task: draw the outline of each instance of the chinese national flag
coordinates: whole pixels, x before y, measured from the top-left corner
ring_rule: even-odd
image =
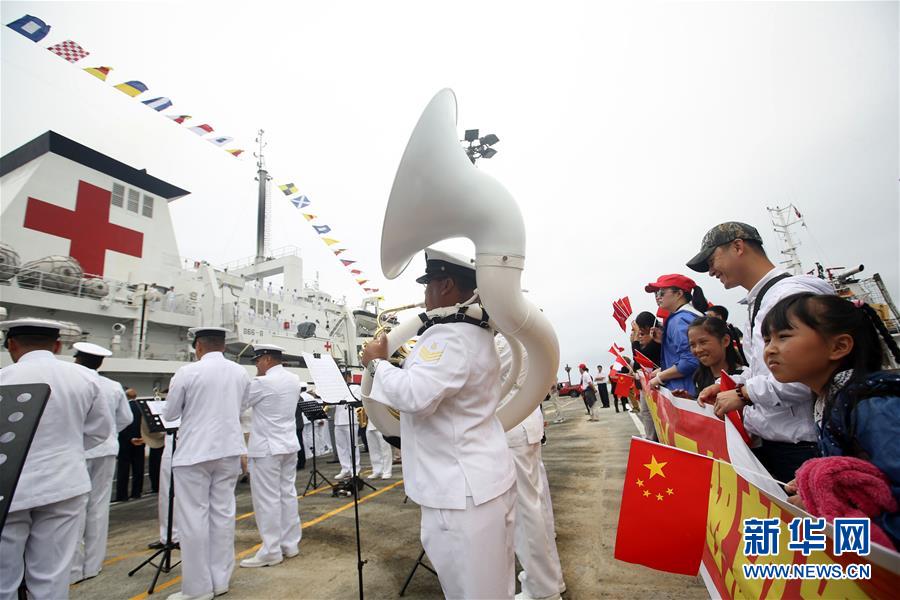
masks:
[[[618,397],[626,397],[634,386],[634,380],[631,376],[623,375],[617,378],[615,388],[615,395]]]
[[[616,559],[646,566],[658,570],[687,575],[698,575],[706,537],[706,526],[711,482],[712,458],[636,438],[632,438],[622,496],[614,555]]]
[[[635,362],[644,368],[652,370],[659,367],[650,359],[635,349],[633,352]]]

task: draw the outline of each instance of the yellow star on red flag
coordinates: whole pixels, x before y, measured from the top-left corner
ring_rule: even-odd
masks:
[[[662,469],[669,463],[665,462],[658,462],[653,454],[651,457],[651,463],[645,464],[643,466],[649,469],[650,473],[649,479],[652,479],[654,476],[659,475],[662,477],[666,477]]]

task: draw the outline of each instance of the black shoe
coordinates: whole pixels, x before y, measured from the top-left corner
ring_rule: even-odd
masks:
[[[163,542],[159,541],[155,541],[151,543],[146,546],[150,549],[151,549],[155,550],[163,548],[165,544]]]

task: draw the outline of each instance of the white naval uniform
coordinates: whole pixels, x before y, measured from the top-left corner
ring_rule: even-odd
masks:
[[[170,433],[165,435],[165,444],[160,463],[160,471],[157,508],[158,508],[159,536],[160,542],[166,543],[168,535],[168,525],[169,495],[171,478],[172,462],[172,451],[173,437]],[[178,522],[173,510],[173,521],[172,542],[180,542],[180,535],[178,529]]]
[[[180,529],[183,579],[182,593],[189,596],[200,596],[227,589],[234,566],[235,488],[240,471],[240,457],[245,451],[240,422],[241,405],[246,405],[250,379],[243,367],[225,359],[221,352],[208,352],[198,361],[180,368],[172,378],[163,414],[167,421],[182,419],[172,460],[175,484],[175,518]]]
[[[57,600],[68,598],[69,572],[79,535],[79,516],[84,509],[91,486],[84,451],[104,442],[114,432],[107,407],[101,398],[96,374],[82,366],[57,360],[50,351],[36,350],[24,354],[18,362],[0,370],[0,385],[43,383],[50,384],[51,393],[32,442],[11,504],[0,542],[0,600],[14,600],[23,575],[32,598]]]
[[[555,539],[550,535],[553,530],[552,523],[547,523],[548,514],[545,505],[550,503],[549,493],[545,493],[545,477],[541,459],[541,439],[543,435],[543,416],[538,408],[519,425],[507,432],[507,442],[512,452],[516,468],[518,497],[517,502],[515,532],[515,551],[524,572],[519,576],[525,598],[558,598],[561,591],[562,574]]]
[[[99,574],[106,554],[110,499],[119,446],[117,433],[130,424],[134,418],[121,384],[95,373],[102,397],[107,407],[107,416],[114,431],[104,442],[87,451],[85,455],[92,488],[88,498],[86,509],[79,527],[81,533],[71,567],[70,580],[74,582]]]
[[[401,370],[386,361],[378,363],[371,393],[372,399],[401,411],[403,473],[407,495],[422,507],[421,538],[423,546],[438,574],[444,594],[449,598],[512,598],[515,590],[514,577],[513,531],[515,510],[515,472],[502,427],[495,414],[499,403],[499,362],[490,331],[468,324],[436,324],[424,332]]]
[[[302,434],[306,457],[313,457],[313,441],[315,438],[315,455],[320,456],[331,453],[333,447],[329,429],[325,420],[317,421],[315,425],[307,418],[305,414],[301,414],[304,425]],[[305,392],[301,392],[301,398],[305,401],[316,401],[321,405],[322,401]]]
[[[369,451],[369,455],[373,476],[380,476],[383,478],[390,478],[392,475],[392,469],[393,459],[392,448],[377,429],[375,423],[371,419],[367,421],[366,430],[366,437]]]
[[[301,538],[301,528],[295,482],[296,477],[297,453],[300,448],[296,433],[295,413],[300,394],[300,379],[277,364],[272,367],[262,376],[253,378],[250,385],[249,404],[253,409],[248,451],[253,507],[262,542],[255,558],[266,562],[280,560],[283,554],[295,554]]]
[[[541,458],[541,441],[544,431],[542,412],[539,406],[521,423],[506,433],[506,439],[515,463],[517,496],[515,530],[515,552],[523,569],[519,576],[524,597],[533,599],[558,598],[564,587],[552,522],[547,524],[548,512],[546,507],[550,502],[549,490]],[[496,335],[495,340],[504,379],[509,375],[512,357],[509,345],[502,335]],[[509,396],[515,394],[524,381],[527,370],[527,354],[523,352],[522,368]]]
[[[358,422],[354,408],[350,409],[350,415],[348,415],[348,408],[344,405],[335,405],[331,408],[334,410],[333,416],[335,429],[334,434],[335,449],[341,466],[341,473],[352,474],[352,455],[351,450],[355,435],[358,429]],[[355,469],[358,475],[361,468],[360,447],[357,443],[355,453]],[[349,385],[354,400],[360,398],[359,385]]]

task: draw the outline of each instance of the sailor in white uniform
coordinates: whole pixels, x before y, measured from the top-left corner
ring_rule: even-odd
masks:
[[[549,513],[545,506],[550,505],[549,487],[545,485],[545,476],[541,456],[541,441],[544,432],[542,411],[538,407],[521,423],[507,432],[506,439],[513,456],[516,472],[517,501],[515,531],[515,552],[523,570],[518,576],[522,589],[517,598],[532,600],[557,600],[565,589],[556,544],[553,523],[546,523]],[[500,360],[502,379],[510,376],[512,355],[509,343],[500,333],[494,338]],[[508,396],[515,394],[523,382],[527,371],[527,354],[523,351],[522,368]]]
[[[51,392],[27,455],[0,539],[0,600],[14,600],[23,577],[31,598],[55,600],[69,598],[69,573],[79,536],[80,518],[92,487],[85,460],[85,451],[103,443],[114,432],[108,406],[103,399],[96,374],[79,365],[57,360],[54,355],[60,351],[60,323],[41,319],[19,319],[0,323],[0,328],[6,332],[4,344],[15,364],[0,369],[0,385],[47,383]]]
[[[243,367],[226,359],[223,354],[226,330],[222,328],[206,327],[192,329],[198,361],[180,368],[172,378],[163,414],[167,421],[181,420],[172,460],[175,488],[175,518],[180,530],[183,582],[181,591],[168,597],[173,600],[201,599],[206,600],[227,592],[234,565],[235,488],[240,469],[240,455],[246,453],[239,418],[242,407],[248,401],[249,379]]]
[[[111,351],[98,345],[79,341],[72,346],[76,350],[75,363],[83,366],[95,373],[100,387],[100,394],[107,407],[107,416],[114,431],[104,442],[86,452],[86,462],[92,486],[80,527],[82,535],[77,546],[70,573],[70,579],[72,583],[98,576],[105,558],[108,529],[110,500],[118,450],[118,433],[132,422],[133,416],[122,385],[97,373],[105,358],[112,355]]]
[[[304,413],[302,416],[304,425],[302,436],[306,455],[311,458],[313,455],[313,446],[315,446],[315,454],[317,457],[332,453],[332,441],[329,429],[326,420],[317,420],[313,426]],[[315,396],[312,384],[307,383],[307,391],[301,392],[301,397],[303,401],[314,401],[322,405],[323,401],[319,397]]]
[[[513,538],[516,498],[514,466],[501,425],[495,414],[500,400],[499,362],[491,331],[470,321],[449,320],[427,327],[401,370],[388,363],[385,339],[381,336],[367,345],[361,360],[374,376],[371,398],[400,411],[403,436],[403,473],[407,495],[421,506],[421,542],[439,577],[446,598],[512,598],[515,592]],[[425,284],[425,303],[427,311],[466,302],[474,295],[476,284],[472,261],[457,255],[426,249],[426,274],[416,281]]]
[[[343,480],[351,477],[353,471],[352,452],[354,437],[358,429],[358,421],[355,410],[351,408],[348,415],[348,408],[344,405],[336,405],[332,407],[334,424],[334,443],[337,456],[341,466],[341,471],[334,477],[338,480]],[[359,397],[359,386],[350,386],[350,371],[344,374],[354,399]],[[358,475],[361,468],[359,444],[356,444],[355,453],[355,470]]]
[[[300,396],[301,384],[299,378],[282,367],[283,348],[263,344],[254,346],[257,375],[250,383],[249,404],[253,409],[248,452],[253,506],[262,544],[255,556],[242,560],[240,567],[263,567],[280,564],[285,557],[289,558],[298,555],[301,530],[295,481],[296,477],[297,453],[300,448],[296,433],[295,413]]]
[[[366,435],[372,471],[368,478],[391,479],[393,459],[392,448],[389,443],[385,440],[373,421],[369,419],[366,425]]]

